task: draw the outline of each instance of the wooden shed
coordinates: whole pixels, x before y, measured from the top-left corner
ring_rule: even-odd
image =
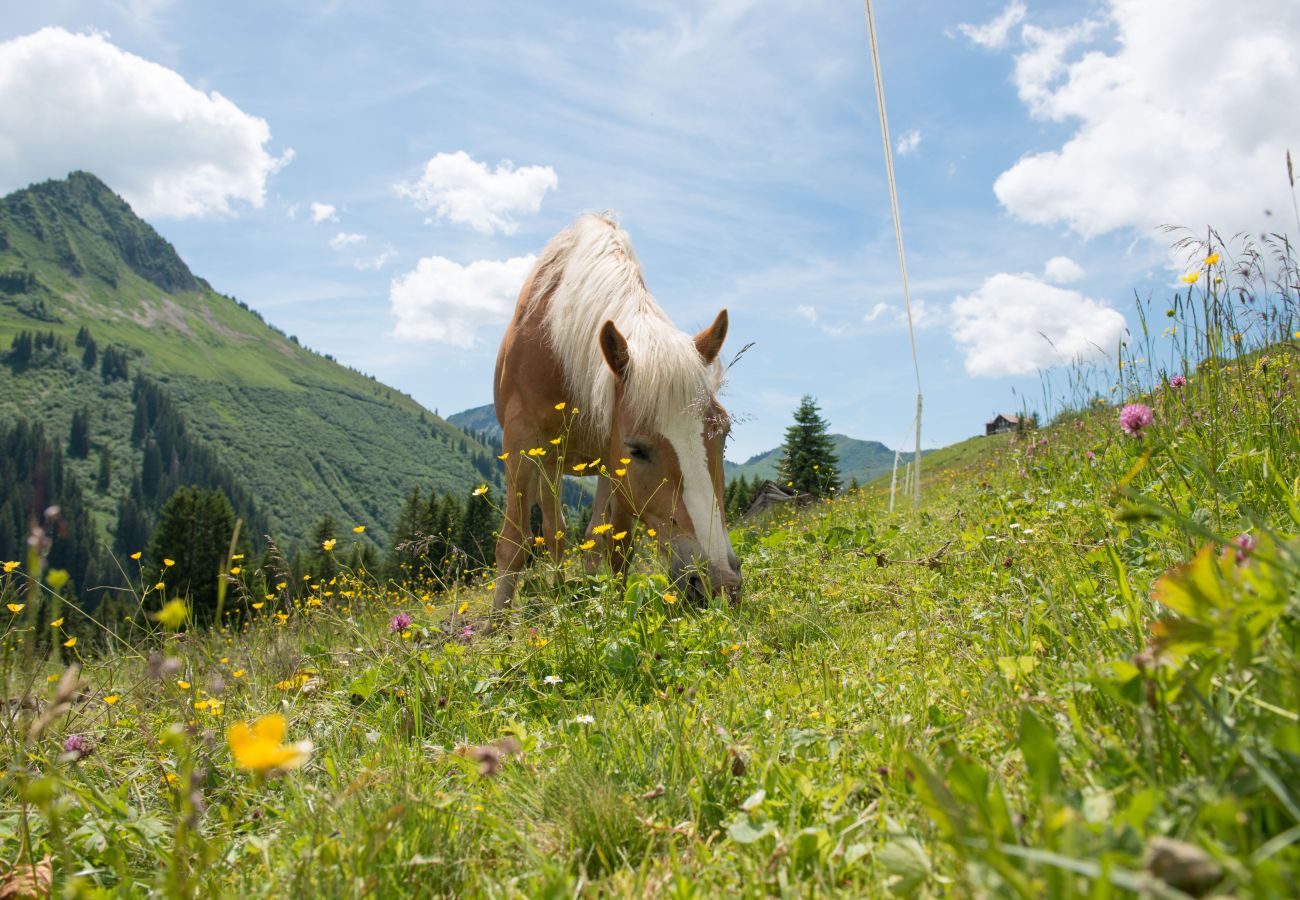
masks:
[[[986,436],[1008,432],[1017,430],[1021,421],[1021,417],[1009,414],[998,414],[994,419],[986,423]]]

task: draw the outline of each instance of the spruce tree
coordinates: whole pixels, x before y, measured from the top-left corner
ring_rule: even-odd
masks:
[[[111,488],[112,478],[112,466],[111,449],[106,445],[101,447],[99,455],[99,467],[96,488],[99,494],[107,494]]]
[[[156,529],[149,543],[148,558],[151,572],[155,572],[164,583],[167,598],[189,596],[196,620],[211,622],[216,612],[218,574],[224,569],[235,522],[234,512],[226,496],[218,490],[206,490],[192,485],[179,487],[162,507]],[[247,552],[247,538],[241,538],[239,551]],[[166,566],[165,559],[173,560],[173,566]]]
[[[67,450],[67,455],[72,458],[83,459],[87,457],[90,449],[89,424],[89,413],[83,409],[73,413]]]
[[[472,493],[467,502],[463,516],[459,524],[459,532],[456,537],[456,544],[466,553],[469,570],[482,569],[489,565],[494,558],[495,544],[494,532],[499,518],[493,507],[490,492],[476,495]]]
[[[812,395],[805,395],[794,415],[794,424],[787,428],[783,455],[780,465],[780,482],[798,491],[817,497],[831,496],[839,492],[841,487],[838,470],[838,460],[833,449],[833,441],[827,430],[827,422],[822,418]]]

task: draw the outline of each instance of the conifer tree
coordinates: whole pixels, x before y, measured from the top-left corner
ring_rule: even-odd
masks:
[[[74,411],[72,418],[67,451],[67,455],[72,458],[83,459],[87,457],[90,448],[89,427],[89,414],[85,409]]]
[[[839,492],[841,486],[838,471],[838,460],[834,452],[832,439],[827,430],[828,426],[811,395],[804,395],[794,417],[794,424],[787,428],[783,455],[780,465],[780,479],[782,483],[799,491],[818,497],[830,496]]]
[[[493,558],[495,547],[494,531],[499,518],[493,509],[490,491],[478,495],[472,494],[468,499],[455,542],[466,554],[468,566],[471,570],[485,568]]]
[[[149,543],[148,557],[150,568],[165,584],[168,598],[189,596],[196,619],[211,622],[216,612],[218,573],[224,570],[235,519],[232,507],[223,493],[217,490],[206,490],[192,485],[179,487],[162,507],[156,529]],[[173,560],[173,566],[166,566],[165,559]],[[246,550],[246,540],[241,538],[241,543]]]
[[[99,494],[107,494],[111,488],[112,478],[112,466],[111,449],[106,445],[101,447],[99,455],[99,467],[96,488]]]

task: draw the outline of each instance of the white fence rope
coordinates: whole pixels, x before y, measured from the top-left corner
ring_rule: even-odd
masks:
[[[888,125],[877,38],[871,0],[864,0],[865,12],[869,34],[871,53],[889,193],[894,224],[912,357],[917,387],[917,401],[915,425],[915,443],[914,474],[911,481],[914,509],[919,508],[920,497],[921,453],[922,392],[905,258],[901,223],[892,157],[892,149]]]

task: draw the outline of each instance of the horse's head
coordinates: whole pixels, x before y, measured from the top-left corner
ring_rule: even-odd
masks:
[[[740,562],[730,545],[723,503],[723,451],[730,420],[716,398],[718,357],[728,328],[727,312],[722,310],[712,325],[693,338],[693,352],[699,357],[685,360],[700,375],[694,397],[664,402],[645,396],[658,388],[651,363],[635,359],[627,340],[611,320],[600,331],[601,353],[615,377],[614,414],[606,462],[614,483],[612,496],[655,533],[661,549],[669,556],[672,581],[694,599],[706,599],[710,593],[724,593],[732,602],[739,599],[741,588]],[[670,395],[672,379],[665,379],[664,391]],[[655,383],[636,383],[639,377]]]

